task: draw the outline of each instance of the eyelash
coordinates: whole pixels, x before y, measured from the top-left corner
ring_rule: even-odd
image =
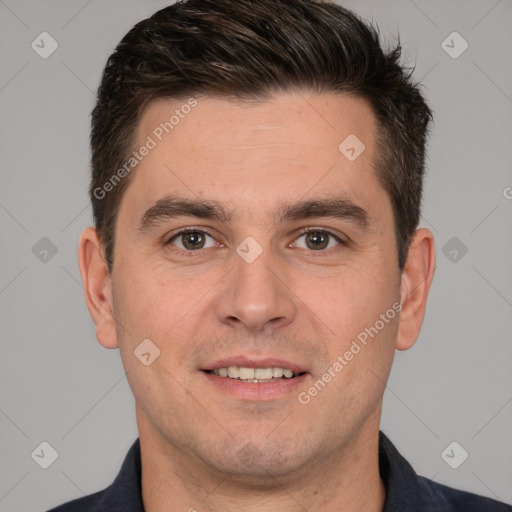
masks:
[[[347,242],[328,230],[321,228],[308,227],[301,230],[297,237],[293,240],[297,240],[302,236],[311,232],[326,234],[331,237],[341,246],[346,246]],[[191,233],[200,233],[208,236],[214,239],[214,237],[205,231],[200,229],[186,228],[174,234],[165,244],[165,246],[172,245],[172,242],[183,235]],[[191,256],[195,256],[201,253],[205,249],[191,250],[183,249],[176,247],[176,250]],[[316,251],[312,250],[308,250],[308,252],[312,253],[316,256],[320,256],[324,253],[333,249],[333,248],[329,249],[325,249]]]

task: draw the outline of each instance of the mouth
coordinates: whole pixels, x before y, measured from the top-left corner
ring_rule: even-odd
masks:
[[[231,365],[231,366],[217,368],[210,370],[202,370],[207,373],[215,375],[222,378],[237,380],[250,383],[266,383],[284,379],[294,379],[307,373],[303,371],[295,372],[288,368],[276,367],[263,367],[257,368]]]
[[[309,373],[305,368],[287,361],[276,359],[255,360],[244,357],[238,357],[214,362],[207,365],[201,371],[215,390],[223,395],[227,394],[245,401],[262,401],[276,399],[302,388]]]

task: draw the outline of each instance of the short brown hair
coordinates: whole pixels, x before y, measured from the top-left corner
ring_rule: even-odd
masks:
[[[106,189],[104,186],[129,159],[133,151],[136,129],[144,108],[155,98],[183,99],[192,96],[206,96],[240,100],[264,100],[274,93],[296,90],[307,90],[320,93],[337,92],[364,98],[371,106],[379,123],[377,177],[391,199],[394,216],[399,268],[403,269],[412,236],[419,222],[428,124],[433,116],[418,88],[411,80],[411,71],[400,65],[401,48],[399,43],[386,53],[381,46],[377,29],[350,11],[334,3],[309,0],[183,0],[167,7],[135,25],[123,38],[107,62],[92,115],[91,149],[92,153],[92,178],[90,190],[95,225],[104,248],[110,272],[112,268],[116,218],[122,197],[133,172]]]

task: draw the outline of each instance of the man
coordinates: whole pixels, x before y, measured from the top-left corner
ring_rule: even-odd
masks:
[[[409,349],[418,338],[435,265],[434,237],[428,229],[418,229],[426,140],[431,111],[399,62],[400,48],[384,53],[375,30],[338,5],[307,0],[188,0],[171,6],[140,22],[125,36],[107,63],[92,118],[92,181],[90,191],[96,226],[81,233],[79,261],[88,306],[101,345],[119,349],[135,401],[139,434],[115,482],[105,490],[54,509],[58,511],[345,511],[511,511],[512,507],[419,478],[379,428],[383,395],[395,351]]]

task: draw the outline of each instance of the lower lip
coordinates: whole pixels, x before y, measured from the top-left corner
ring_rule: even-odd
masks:
[[[306,373],[302,375],[287,379],[283,378],[267,382],[245,382],[240,380],[217,376],[214,373],[200,372],[208,379],[210,383],[222,391],[242,400],[262,401],[275,399],[280,397],[295,390],[298,392],[298,388],[303,389],[305,380],[308,374]]]

